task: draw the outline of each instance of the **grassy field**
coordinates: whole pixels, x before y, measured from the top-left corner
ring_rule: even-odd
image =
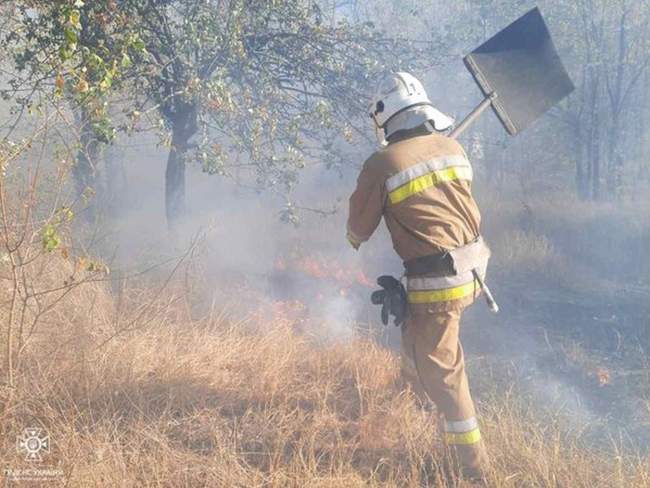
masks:
[[[117,301],[105,283],[87,283],[72,290],[50,310],[21,356],[12,387],[4,383],[0,391],[2,408],[0,456],[4,469],[55,468],[63,470],[48,485],[87,486],[297,486],[443,486],[440,468],[444,457],[433,416],[420,409],[399,376],[398,357],[363,333],[346,342],[325,341],[318,332],[318,324],[303,319],[299,305],[281,302],[206,308],[200,315],[191,312],[184,287],[172,280],[162,293],[152,286],[126,290]],[[509,487],[650,487],[650,459],[588,450],[576,434],[565,434],[561,422],[519,399],[514,389],[497,389],[482,395],[480,403],[482,429],[490,451],[489,485]],[[51,439],[51,449],[38,464],[26,462],[14,439],[27,427],[45,428]],[[3,322],[9,310],[3,308]]]
[[[434,414],[422,410],[399,375],[399,357],[363,328],[352,334],[326,334],[318,316],[308,316],[299,302],[270,300],[262,289],[231,289],[210,305],[215,282],[227,289],[232,281],[219,270],[205,282],[192,271],[208,267],[190,252],[177,267],[172,263],[119,284],[69,236],[73,220],[55,204],[41,221],[25,210],[28,191],[19,198],[6,198],[0,228],[0,456],[5,483],[12,485],[22,475],[47,477],[29,482],[34,486],[193,486],[261,487],[444,486],[442,475],[444,456]],[[608,206],[573,205],[570,213],[562,212],[563,204],[504,202],[483,200],[485,231],[495,251],[492,275],[502,297],[515,296],[509,315],[528,311],[544,330],[560,334],[549,360],[554,366],[573,356],[572,369],[598,372],[602,362],[582,336],[569,337],[566,331],[580,330],[593,336],[594,323],[586,323],[594,307],[576,308],[579,320],[557,306],[574,306],[573,294],[606,304],[609,282],[618,287],[616,270],[642,292],[648,263],[641,260],[650,227],[631,209],[628,214]],[[618,441],[596,443],[583,433],[589,429],[521,391],[515,380],[470,356],[469,367],[478,400],[481,426],[490,453],[489,485],[501,487],[650,487],[650,458],[632,454]],[[601,347],[602,357],[646,358],[642,322],[631,319],[601,322],[602,334],[614,332],[615,348]],[[311,243],[340,252],[342,224],[319,220],[310,238],[302,229],[307,250]],[[29,427],[50,435],[50,452],[42,452],[42,460],[27,461],[17,442]],[[547,309],[559,312],[547,318],[534,311],[537,292],[549,301],[548,287],[558,295]],[[501,325],[501,334],[524,336],[527,317],[519,315],[520,323]],[[384,256],[380,251],[371,260],[380,272]],[[628,292],[627,302],[637,307],[642,300]],[[640,374],[636,390],[649,383]],[[619,249],[626,259],[618,259],[610,250]],[[239,297],[230,305],[226,297]]]

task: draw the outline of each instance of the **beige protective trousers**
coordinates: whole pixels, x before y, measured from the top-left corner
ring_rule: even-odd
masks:
[[[402,372],[424,403],[429,400],[435,403],[441,418],[440,426],[446,443],[452,450],[460,466],[462,472],[470,476],[478,476],[482,470],[485,456],[473,401],[471,397],[465,367],[463,352],[459,339],[459,328],[462,309],[438,311],[425,305],[410,305],[410,316],[402,327]]]

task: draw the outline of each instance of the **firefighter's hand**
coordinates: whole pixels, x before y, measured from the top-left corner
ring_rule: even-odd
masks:
[[[361,242],[359,242],[354,239],[348,233],[347,238],[347,239],[351,246],[356,250],[358,250],[361,245]]]

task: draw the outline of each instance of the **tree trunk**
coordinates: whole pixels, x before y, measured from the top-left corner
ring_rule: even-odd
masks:
[[[77,121],[80,132],[79,149],[77,153],[76,160],[72,172],[76,190],[77,196],[86,199],[85,219],[90,222],[94,221],[96,217],[96,203],[90,200],[90,196],[100,192],[98,175],[98,163],[101,156],[101,144],[97,139],[93,130],[91,117],[85,109],[81,109],[77,114]]]
[[[181,130],[181,134],[174,133],[172,139],[172,147],[168,156],[165,179],[165,198],[167,222],[170,227],[174,227],[185,214],[185,159],[188,148],[188,140]]]
[[[104,153],[105,181],[105,192],[102,204],[108,215],[113,218],[117,217],[120,209],[119,206],[124,205],[123,198],[126,194],[127,182],[127,178],[123,162],[124,152],[114,144],[107,147]]]
[[[186,211],[185,202],[185,171],[186,157],[190,147],[190,140],[197,131],[197,106],[176,100],[175,110],[168,110],[168,118],[172,127],[172,145],[168,158],[165,179],[165,199],[167,223],[172,230],[184,216]]]
[[[591,191],[592,200],[597,201],[601,200],[601,160],[600,121],[600,115],[598,111],[599,108],[597,103],[594,108],[594,112],[592,118],[592,133],[590,139],[590,146],[591,182],[592,186]]]
[[[600,158],[599,141],[597,140],[592,143],[594,146],[594,154],[592,162],[592,198],[594,201],[598,201],[601,199],[600,176]]]
[[[647,71],[643,74],[643,81],[640,86],[639,93],[639,103],[636,104],[637,114],[636,118],[638,121],[634,126],[634,158],[637,164],[636,171],[636,176],[632,180],[632,195],[635,199],[640,194],[641,184],[646,178],[645,172],[646,168],[644,163],[647,145],[647,119],[648,115],[647,110],[649,100],[648,93],[650,86],[650,77]]]
[[[588,199],[589,193],[589,186],[588,175],[589,173],[586,168],[588,163],[585,145],[583,139],[583,132],[581,123],[577,123],[574,128],[574,130],[577,152],[575,162],[575,176],[576,192],[579,199],[583,201]]]
[[[621,132],[621,120],[617,113],[612,114],[611,127],[608,136],[607,188],[607,198],[610,200],[616,200],[620,197],[621,189],[621,176],[623,161],[619,151]]]
[[[600,175],[601,171],[600,162],[601,151],[600,130],[600,105],[599,101],[600,87],[600,73],[594,70],[592,73],[592,78],[590,86],[590,95],[589,113],[590,117],[589,124],[587,153],[589,169],[589,174],[591,186],[591,196],[592,200],[599,200],[601,191],[600,184]]]

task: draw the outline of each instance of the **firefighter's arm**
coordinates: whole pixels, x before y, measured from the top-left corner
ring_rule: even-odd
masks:
[[[347,239],[354,248],[358,249],[361,244],[369,239],[377,227],[382,217],[384,201],[384,182],[376,169],[369,159],[364,166],[357,180],[357,186],[350,198],[349,203],[349,214],[347,226]]]

